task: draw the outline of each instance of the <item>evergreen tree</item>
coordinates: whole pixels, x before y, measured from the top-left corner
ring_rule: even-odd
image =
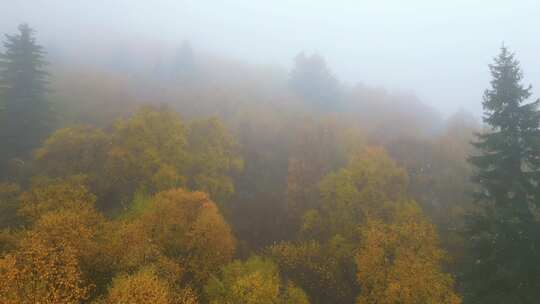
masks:
[[[306,55],[303,51],[295,57],[295,63],[290,75],[289,84],[293,91],[310,103],[317,107],[326,110],[335,108],[339,102],[341,97],[340,86],[339,82],[332,74],[323,57],[317,54]]]
[[[183,41],[180,47],[177,51],[175,57],[173,58],[171,76],[172,79],[177,81],[182,84],[188,83],[193,80],[195,75],[196,69],[196,65],[194,52],[189,42],[187,41]]]
[[[39,144],[40,140],[48,133],[48,125],[50,121],[50,107],[47,98],[47,72],[43,70],[46,64],[43,58],[44,54],[43,48],[36,43],[33,30],[25,23],[18,27],[19,33],[12,35],[6,35],[3,44],[6,52],[0,56],[0,100],[4,100],[0,120],[0,138],[2,149],[0,149],[0,164],[12,158],[23,156]]]
[[[477,136],[477,141],[472,143],[479,153],[469,159],[475,170],[473,178],[479,188],[475,197],[480,207],[479,212],[470,218],[468,229],[470,236],[467,256],[468,266],[465,272],[465,303],[536,303],[540,297],[540,228],[536,206],[539,201],[538,186],[540,179],[540,114],[538,110],[539,100],[532,102],[526,102],[531,95],[531,86],[525,87],[521,84],[523,76],[520,66],[513,53],[503,46],[501,52],[490,67],[492,77],[491,88],[485,91],[483,105],[485,114],[484,121],[489,127],[489,131]]]

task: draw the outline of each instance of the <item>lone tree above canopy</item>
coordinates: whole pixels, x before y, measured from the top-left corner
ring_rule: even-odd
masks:
[[[478,135],[477,141],[473,143],[479,153],[469,159],[475,170],[473,180],[477,183],[479,191],[475,194],[482,211],[472,217],[469,227],[470,237],[468,258],[470,263],[466,274],[467,288],[466,299],[473,303],[534,303],[540,296],[540,252],[537,248],[540,244],[540,226],[536,218],[536,207],[539,202],[538,187],[540,180],[540,114],[538,110],[539,100],[527,103],[527,99],[531,96],[531,86],[522,86],[523,75],[515,56],[504,45],[490,68],[492,77],[491,88],[485,91],[483,105],[485,114],[484,121],[490,128],[486,133]]]
[[[18,27],[19,33],[12,35],[6,35],[3,44],[6,52],[0,56],[0,98],[4,104],[1,114],[0,123],[0,138],[5,149],[1,149],[0,162],[16,157],[22,156],[38,145],[40,141],[48,132],[50,120],[50,107],[47,97],[47,72],[43,69],[46,65],[43,48],[36,43],[33,30],[25,23]]]

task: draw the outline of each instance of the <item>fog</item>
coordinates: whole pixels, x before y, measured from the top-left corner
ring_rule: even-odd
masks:
[[[445,0],[288,0],[261,1],[235,0],[0,0],[0,303],[187,304],[245,303],[304,304],[429,303],[452,304],[540,304],[540,98],[539,0],[509,1]]]
[[[316,52],[323,56],[338,79],[349,84],[359,83],[395,90],[413,92],[425,103],[433,106],[445,116],[460,109],[468,110],[478,116],[481,112],[481,98],[490,76],[487,67],[503,42],[517,53],[525,73],[525,81],[540,87],[540,40],[536,38],[539,23],[534,16],[540,15],[540,7],[535,0],[509,1],[432,1],[426,0],[396,1],[324,1],[320,0],[284,1],[171,1],[108,1],[104,0],[86,1],[49,0],[19,1],[1,0],[0,5],[0,33],[14,33],[18,24],[26,22],[36,29],[38,39],[51,54],[68,54],[75,58],[81,49],[86,50],[84,56],[92,55],[91,49],[102,45],[112,45],[118,41],[130,41],[132,45],[159,44],[177,48],[183,40],[189,41],[194,49],[256,64],[278,65],[288,69],[292,66],[294,56],[301,51]]]

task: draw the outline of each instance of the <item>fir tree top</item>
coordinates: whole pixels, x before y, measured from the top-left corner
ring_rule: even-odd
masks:
[[[26,24],[22,24],[18,26],[19,33],[12,35],[6,34],[3,44],[6,52],[0,56],[0,85],[6,98],[11,99],[19,97],[39,98],[43,98],[46,91],[47,80],[46,79],[47,73],[43,68],[48,64],[43,58],[45,53],[42,46],[37,44],[34,35],[35,31]]]
[[[538,208],[540,201],[540,131],[539,126],[540,114],[537,108],[540,101],[526,102],[531,95],[531,86],[522,85],[523,74],[514,54],[503,45],[500,53],[490,67],[492,77],[491,88],[485,91],[483,104],[484,112],[484,121],[491,128],[486,132],[478,135],[477,141],[473,145],[477,148],[479,153],[469,159],[475,170],[473,178],[479,188],[476,198],[481,208],[469,218],[467,231],[469,235],[466,258],[467,267],[464,275],[465,303],[536,303],[540,295],[538,287],[540,283],[540,229],[538,219]]]
[[[484,121],[496,130],[505,130],[516,126],[524,122],[518,118],[532,118],[516,116],[517,112],[535,111],[539,101],[531,103],[520,109],[522,103],[531,96],[532,85],[524,87],[522,83],[523,75],[519,62],[515,57],[515,54],[509,51],[507,47],[502,45],[500,54],[494,58],[495,63],[489,65],[490,71],[492,76],[491,85],[491,89],[487,89],[484,94],[483,108],[485,112]],[[538,126],[538,119],[535,125]]]
[[[484,122],[489,125],[490,130],[483,134],[478,134],[478,141],[472,144],[479,150],[481,155],[470,158],[470,162],[476,167],[476,174],[474,179],[480,186],[479,198],[506,204],[511,197],[519,197],[524,204],[528,193],[531,193],[537,182],[532,180],[539,177],[537,172],[540,168],[540,115],[538,109],[539,100],[528,103],[526,101],[531,95],[531,86],[522,85],[523,74],[514,53],[510,52],[507,47],[503,45],[500,53],[494,60],[494,64],[489,65],[492,77],[491,88],[485,91],[483,100],[484,116]]]
[[[0,98],[3,102],[3,108],[0,114],[0,138],[5,149],[0,149],[0,163],[16,157],[22,157],[35,148],[48,132],[51,126],[52,119],[50,102],[47,98],[47,73],[44,69],[47,63],[44,59],[44,51],[42,46],[38,45],[34,36],[34,31],[26,24],[21,24],[18,28],[18,32],[12,35],[6,34],[3,43],[5,50],[0,56]]]

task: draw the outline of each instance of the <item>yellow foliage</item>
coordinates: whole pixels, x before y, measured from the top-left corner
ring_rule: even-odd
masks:
[[[107,228],[108,232],[103,241],[102,247],[103,259],[109,262],[110,271],[114,273],[129,273],[138,272],[133,276],[138,276],[141,272],[150,271],[154,280],[158,280],[162,283],[167,285],[168,303],[189,304],[193,304],[197,303],[197,298],[195,293],[188,287],[184,287],[184,280],[185,268],[176,261],[163,255],[149,237],[148,233],[144,229],[140,221],[130,223],[125,221],[121,221],[117,223],[111,223]],[[128,276],[122,275],[118,278],[125,278]],[[147,303],[145,302],[132,302],[135,303]]]
[[[111,286],[103,303],[118,304],[118,303],[141,304],[151,303],[160,304],[198,304],[197,295],[188,287],[176,291],[173,285],[165,279],[160,276],[158,268],[151,266],[147,266],[131,275],[120,275],[114,278]]]
[[[143,304],[147,303],[158,304],[168,304],[172,303],[172,295],[167,282],[159,278],[156,274],[153,268],[147,267],[132,275],[121,275],[113,279],[112,285],[108,292],[105,303],[112,304],[124,303],[135,304]]]
[[[424,217],[415,202],[397,204],[392,213],[388,223],[376,218],[370,218],[361,228],[361,245],[356,256],[357,270],[357,278],[362,291],[357,301],[358,304],[391,304],[398,303],[409,304],[426,303],[457,304],[461,303],[461,299],[453,290],[453,278],[448,274],[443,273],[441,266],[446,257],[444,251],[439,248],[437,233],[434,226]]]
[[[110,270],[114,272],[128,272],[133,271],[142,266],[155,262],[160,255],[158,246],[150,239],[141,221],[131,221],[118,220],[107,224],[105,228],[105,234],[101,246],[103,255],[102,258],[108,261]]]
[[[324,117],[317,119],[305,119],[297,120],[291,131],[291,152],[288,161],[287,184],[287,195],[288,215],[294,222],[298,222],[305,211],[316,206],[318,199],[318,184],[323,177],[330,172],[346,164],[351,156],[351,152],[359,150],[363,145],[363,137],[359,130],[344,122],[339,120],[339,117]]]
[[[81,270],[77,258],[77,251],[66,242],[62,241],[52,244],[42,239],[41,235],[32,232],[22,241],[18,250],[3,257],[0,262],[0,303],[14,303],[48,303],[52,304],[61,303],[78,303],[88,297],[91,286],[83,280]]]
[[[353,156],[347,167],[325,177],[320,184],[320,192],[322,200],[320,211],[321,222],[314,227],[325,227],[327,233],[331,236],[337,234],[345,235],[348,240],[354,237],[355,227],[367,216],[384,216],[389,203],[407,198],[407,191],[408,178],[405,170],[397,165],[382,148],[368,147],[358,154]],[[305,232],[313,234],[310,230]]]
[[[86,180],[84,176],[74,176],[66,179],[49,179],[45,178],[35,180],[30,189],[22,194],[20,198],[20,206],[19,213],[24,217],[32,222],[38,219],[44,214],[48,212],[62,210],[75,210],[93,208],[96,199],[94,195],[90,193],[86,186]]]
[[[179,174],[179,172],[173,167],[169,165],[162,165],[154,175],[152,176],[151,181],[156,192],[157,191],[162,191],[174,188],[185,183],[185,178]]]
[[[355,182],[360,195],[359,199],[367,203],[391,201],[396,201],[406,198],[406,192],[408,184],[408,177],[405,170],[397,165],[395,161],[391,158],[384,149],[376,147],[368,147],[361,153],[353,157],[348,167],[352,178]]]
[[[6,296],[0,302],[15,303],[78,303],[89,296],[91,284],[88,279],[92,274],[83,272],[91,270],[95,271],[98,252],[98,248],[95,238],[103,219],[93,208],[95,197],[85,188],[83,177],[75,177],[64,180],[52,180],[48,179],[36,180],[30,189],[21,195],[19,213],[32,222],[31,230],[16,234],[23,239],[19,242],[12,242],[10,253],[3,257],[1,269],[2,277],[11,277],[8,283],[4,282],[1,294]]]
[[[184,289],[179,293],[177,293],[174,303],[177,304],[195,304],[199,303],[197,294],[189,287]]]
[[[38,166],[42,173],[51,177],[66,177],[72,175],[83,174],[88,176],[93,180],[97,179],[102,172],[100,172],[101,165],[105,160],[106,153],[109,143],[109,136],[99,128],[86,125],[77,125],[57,130],[48,137],[44,143],[35,153],[35,159]]]
[[[105,221],[102,215],[89,206],[83,206],[78,209],[72,209],[62,210],[45,213],[40,219],[36,221],[32,228],[32,234],[50,247],[63,246],[69,246],[73,251],[82,272],[83,278],[96,284],[103,284],[104,279],[103,276],[108,270],[109,266],[105,258],[104,260],[99,242],[102,234]]]
[[[234,191],[234,185],[230,175],[241,171],[243,167],[243,162],[239,155],[239,148],[237,142],[226,129],[219,119],[215,118],[196,120],[190,123],[188,127],[187,132],[189,159],[189,187],[194,190],[200,190],[208,193],[215,200],[219,200],[230,196]]]
[[[75,126],[61,129],[53,133],[35,153],[37,168],[40,173],[48,176],[65,178],[77,174],[87,175],[89,185],[97,195],[108,195],[121,200],[125,207],[135,192],[142,191],[150,194],[182,186],[186,186],[193,190],[204,190],[215,199],[223,199],[234,193],[234,185],[230,175],[239,172],[244,165],[239,155],[238,144],[218,119],[196,120],[186,127],[177,113],[167,108],[144,106],[129,118],[116,120],[109,135],[102,129],[84,125]]]
[[[290,303],[301,304],[308,304],[309,302],[306,296],[302,290],[294,286],[291,282],[283,283],[279,275],[276,265],[269,260],[254,256],[249,259],[245,262],[236,261],[224,267],[219,277],[213,277],[205,287],[205,292],[207,299],[210,304],[286,304]]]
[[[155,266],[156,272],[159,276],[168,282],[172,286],[178,287],[183,285],[182,281],[184,278],[185,272],[185,268],[178,263],[174,260],[170,258],[163,256],[159,256],[153,264]],[[187,290],[183,290],[180,292],[188,292]]]
[[[151,243],[155,245],[164,255],[172,259],[177,259],[196,284],[202,284],[212,273],[231,260],[235,249],[235,240],[228,225],[220,214],[216,205],[203,192],[191,192],[180,189],[175,189],[158,193],[151,201],[149,206],[137,220],[148,237]]]
[[[286,288],[284,292],[285,294],[282,296],[283,300],[283,304],[308,304],[310,303],[308,297],[304,291],[300,288],[295,285],[292,281],[288,281],[287,284]]]
[[[187,162],[185,149],[186,145],[185,128],[178,114],[170,110],[147,106],[142,108],[129,119],[119,120],[114,124],[111,147],[108,151],[106,166],[106,175],[117,191],[122,194],[125,198],[129,199],[135,190],[145,190],[152,193],[165,187],[176,187],[183,184],[183,178],[180,174],[184,174]]]
[[[101,246],[103,254],[103,259],[108,261],[110,270],[114,272],[131,272],[148,265],[153,265],[160,276],[173,285],[180,286],[187,281],[193,282],[197,286],[201,286],[212,273],[231,260],[235,249],[235,240],[228,225],[221,216],[215,204],[209,200],[207,195],[201,192],[190,192],[179,188],[158,193],[128,218],[113,221],[107,224]]]
[[[89,177],[89,181],[92,187],[100,194],[110,191],[116,191],[124,199],[130,199],[133,192],[140,189],[152,192],[176,187],[184,183],[184,179],[180,174],[186,170],[185,139],[185,129],[178,115],[173,111],[151,107],[143,107],[129,119],[116,121],[111,134],[107,134],[101,129],[85,125],[63,128],[53,133],[35,153],[36,164],[41,173],[53,177],[64,177],[76,174],[84,174]]]

